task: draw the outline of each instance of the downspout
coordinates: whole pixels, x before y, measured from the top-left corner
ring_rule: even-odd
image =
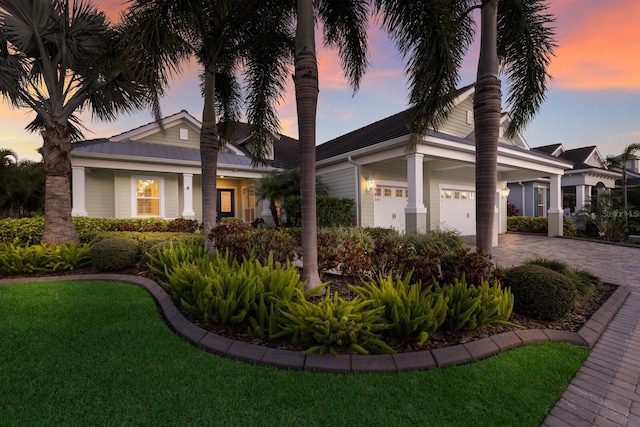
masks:
[[[521,200],[522,212],[522,216],[526,216],[526,212],[525,199],[526,201],[525,194],[525,187],[521,180],[517,183],[521,186]]]
[[[359,179],[360,171],[360,165],[354,161],[353,161],[351,156],[347,156],[347,160],[350,164],[354,165],[354,181],[356,196],[355,201],[356,217],[357,225],[361,227],[360,199],[361,195],[360,181]]]

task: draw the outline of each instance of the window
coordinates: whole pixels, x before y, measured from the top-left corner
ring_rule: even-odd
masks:
[[[163,192],[163,182],[162,178],[140,177],[132,177],[133,195],[132,216],[137,217],[162,217],[164,213],[163,205],[161,196]]]
[[[179,139],[181,140],[185,140],[185,141],[189,139],[188,136],[188,129],[184,128],[180,128],[179,131]]]
[[[537,207],[536,216],[541,217],[547,216],[546,215],[546,188],[543,187],[539,187],[535,190],[537,190],[536,195],[536,203]]]

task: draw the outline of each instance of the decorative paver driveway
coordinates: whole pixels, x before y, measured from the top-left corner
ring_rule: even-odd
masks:
[[[589,271],[601,277],[605,282],[631,286],[636,290],[640,291],[640,244],[636,247],[611,244],[580,239],[564,238],[551,238],[543,235],[521,234],[514,234],[508,233],[499,237],[499,246],[492,249],[496,262],[503,267],[510,267],[521,263],[526,259],[539,256],[558,259],[565,262],[571,267]]]

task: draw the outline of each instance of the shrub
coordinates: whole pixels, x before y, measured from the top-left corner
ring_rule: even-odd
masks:
[[[565,315],[572,309],[576,295],[576,288],[569,278],[557,272],[538,265],[522,265],[506,270],[503,285],[510,288],[514,296],[514,311],[521,314],[544,320],[554,321],[559,319]]]
[[[539,233],[544,234],[548,233],[548,218],[545,217],[508,216],[507,219],[507,231],[516,232]],[[577,229],[574,221],[568,218],[563,218],[563,235],[570,237],[577,235]]]
[[[603,283],[599,277],[586,271],[577,269],[572,269],[563,261],[541,257],[537,257],[526,260],[524,264],[531,265],[539,265],[547,268],[562,274],[570,279],[576,288],[579,295],[588,295],[601,288]]]
[[[89,247],[84,245],[77,245],[73,243],[67,243],[59,245],[48,246],[44,245],[20,246],[5,243],[0,245],[0,275],[14,275],[39,272],[47,272],[70,271],[90,265],[89,251]]]
[[[407,244],[398,238],[398,236],[387,235],[375,239],[371,256],[372,270],[383,276],[392,275],[396,278],[401,278],[413,271],[413,268],[416,263],[416,256],[415,251],[412,245]]]
[[[363,227],[363,231],[370,236],[374,241],[378,239],[385,238],[396,238],[400,236],[400,233],[394,229],[390,228],[376,227]]]
[[[148,265],[152,271],[166,278],[168,278],[174,269],[184,264],[196,264],[208,261],[209,257],[204,244],[195,240],[188,240],[181,242],[170,242],[167,247],[159,248],[155,251],[149,251],[148,255],[149,261]]]
[[[116,225],[114,231],[123,232],[139,232],[138,227],[134,224],[130,222],[123,222]]]
[[[448,284],[452,284],[463,277],[466,277],[466,282],[475,285],[480,285],[483,281],[492,282],[502,279],[503,275],[502,271],[496,267],[492,260],[492,257],[484,251],[474,251],[469,248],[464,248],[448,254],[442,255],[440,268],[441,272],[441,283]]]
[[[447,299],[441,290],[434,291],[431,286],[423,287],[419,284],[410,285],[411,274],[407,274],[403,279],[393,279],[392,275],[384,276],[380,275],[375,279],[364,282],[363,286],[350,286],[351,290],[363,300],[372,300],[372,308],[382,307],[385,321],[391,325],[390,333],[399,338],[409,338],[415,341],[418,345],[422,345],[436,329],[440,327],[445,320],[447,312]]]
[[[255,254],[258,259],[264,261],[268,258],[270,253],[272,253],[276,261],[283,263],[294,258],[295,251],[297,244],[293,237],[288,233],[284,231],[276,229],[257,229],[246,223],[241,220],[222,221],[214,226],[210,234],[211,238],[215,243],[216,248],[222,251],[228,250],[235,257],[239,259]]]
[[[91,265],[99,271],[107,271],[118,270],[133,266],[138,262],[140,253],[140,244],[137,240],[122,238],[112,238],[103,240],[92,245],[90,249]]]
[[[178,218],[171,221],[167,224],[167,232],[173,232],[192,233],[196,232],[199,228],[199,224],[197,220],[193,219]]]
[[[349,198],[339,198],[328,196],[318,196],[316,200],[317,218],[317,227],[338,227],[336,226],[348,227],[354,225],[354,200]],[[301,197],[298,195],[291,195],[286,197],[283,203],[283,208],[286,214],[286,218],[285,225],[289,227],[301,227]]]
[[[285,303],[286,309],[282,311],[283,319],[279,330],[272,338],[289,338],[293,344],[300,344],[308,347],[303,353],[308,354],[314,352],[337,355],[337,349],[344,348],[363,354],[374,353],[393,353],[393,349],[383,342],[380,336],[380,332],[389,328],[382,316],[385,307],[371,308],[372,301],[363,301],[358,298],[348,301],[339,297],[337,293],[332,296],[329,290],[324,299],[317,303],[313,303],[301,298]]]
[[[453,284],[441,287],[436,283],[436,289],[441,290],[448,302],[446,316],[442,328],[449,330],[472,329],[484,325],[493,323],[506,324],[512,312],[514,304],[514,297],[510,290],[502,287],[498,281],[494,281],[492,285],[484,280],[477,286],[467,284],[464,276],[459,280],[455,280]]]
[[[40,216],[40,217],[13,219],[9,218],[0,220],[0,242],[10,243],[23,246],[30,245],[36,245],[40,243],[44,226],[44,217]]]

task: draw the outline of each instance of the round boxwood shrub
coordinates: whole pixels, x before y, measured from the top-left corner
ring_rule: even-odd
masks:
[[[92,245],[90,249],[90,256],[93,267],[100,271],[109,271],[118,270],[129,267],[134,266],[138,261],[140,253],[140,244],[137,240],[125,238],[110,238],[98,242]]]
[[[531,317],[544,320],[553,321],[560,319],[572,309],[576,295],[576,288],[572,281],[562,274],[538,265],[523,265],[506,270],[503,285],[510,288],[514,296],[514,312]]]

